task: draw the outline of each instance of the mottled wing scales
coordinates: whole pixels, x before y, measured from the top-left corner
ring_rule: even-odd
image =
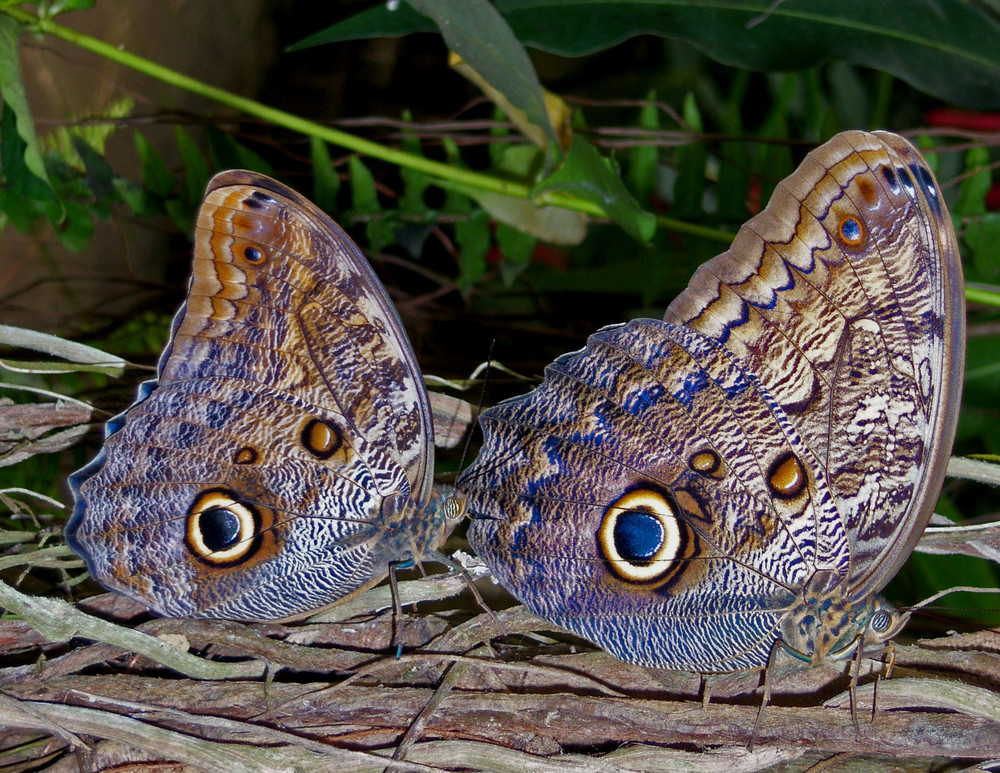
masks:
[[[281,206],[280,197],[294,195],[290,190],[253,197],[237,177],[217,179],[199,214],[192,281],[186,308],[179,316],[173,346],[164,364],[161,381],[233,376],[234,368],[250,361],[264,371],[262,380],[278,390],[295,395],[300,401],[338,415],[360,438],[377,439],[402,469],[409,472],[414,491],[426,490],[432,471],[427,462],[427,449],[432,435],[426,398],[415,362],[395,313],[381,295],[367,291],[377,281],[361,255],[346,255],[357,250],[347,236],[303,198],[295,196],[296,207]],[[247,260],[247,250],[263,253],[257,262]]]
[[[795,452],[796,442],[779,409],[768,402],[727,351],[690,330],[650,320],[639,320],[595,334],[584,351],[548,366],[544,385],[524,398],[494,406],[481,418],[490,454],[481,456],[459,482],[473,513],[488,514],[473,521],[469,537],[501,582],[541,615],[594,640],[619,657],[638,662],[704,670],[746,667],[766,658],[779,618],[818,561],[817,519],[839,528],[829,500],[822,497],[823,479],[810,480],[799,498],[777,501],[765,482],[773,460]],[[603,556],[596,550],[593,527],[624,490],[644,487],[668,490],[692,531],[690,554],[683,559],[683,571],[668,581],[644,587],[628,585],[610,577]],[[717,453],[721,465],[709,477],[692,469],[690,460],[700,453]],[[842,548],[822,560],[846,570],[845,535],[828,533],[823,541]],[[720,600],[712,578],[726,578],[727,601]]]
[[[99,580],[171,615],[267,620],[300,615],[379,582],[389,562],[434,548],[443,534],[439,520],[431,517],[432,433],[430,412],[417,363],[394,311],[369,266],[348,237],[310,202],[270,179],[238,170],[214,177],[198,216],[189,297],[175,318],[171,339],[160,361],[158,381],[144,386],[135,405],[108,425],[108,438],[99,456],[71,479],[77,502],[66,536]]]
[[[823,465],[832,493],[850,534],[854,583],[866,593],[881,588],[909,552],[932,510],[945,467],[937,446],[951,444],[964,344],[960,268],[948,214],[922,159],[903,141],[891,135],[846,132],[808,156],[798,171],[780,184],[766,210],[746,223],[730,250],[699,268],[688,288],[669,307],[664,319],[694,328],[732,349],[785,411],[799,435]],[[852,218],[862,226],[856,245],[840,230]]]
[[[961,271],[949,218],[925,163],[905,141],[892,135],[845,132],[809,155],[799,170],[778,186],[768,207],[742,227],[730,250],[703,265],[660,322],[640,320],[595,334],[585,350],[556,360],[539,389],[483,412],[484,447],[460,482],[474,514],[469,539],[502,583],[534,611],[592,640],[627,661],[710,672],[766,665],[776,640],[826,651],[848,646],[856,632],[840,628],[842,609],[871,609],[869,595],[885,583],[910,551],[932,508],[953,436],[964,340]],[[799,623],[808,629],[790,642],[784,636]]]

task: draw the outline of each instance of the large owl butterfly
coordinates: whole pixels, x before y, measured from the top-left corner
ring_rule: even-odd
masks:
[[[458,482],[473,516],[469,540],[502,584],[535,613],[589,639],[625,661],[706,673],[765,667],[777,647],[813,664],[879,648],[906,620],[877,595],[910,554],[934,507],[953,442],[964,363],[964,305],[961,266],[949,214],[930,169],[910,143],[890,133],[845,132],[809,154],[798,170],[778,186],[767,208],[743,226],[730,249],[702,266],[660,321],[642,319],[596,332],[583,350],[556,359],[535,391],[483,412],[484,449]]]
[[[432,417],[420,370],[396,313],[367,262],[346,234],[315,206],[278,182],[250,172],[231,171],[212,179],[197,218],[193,266],[187,299],[174,320],[171,337],[159,363],[158,378],[141,386],[136,404],[107,424],[105,445],[94,460],[70,478],[76,504],[65,534],[71,547],[84,558],[96,580],[167,615],[263,620],[295,617],[365,589],[384,578],[389,564],[433,556],[462,511],[451,489],[434,487]]]

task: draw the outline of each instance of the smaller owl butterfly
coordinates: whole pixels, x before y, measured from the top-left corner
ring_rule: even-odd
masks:
[[[909,142],[889,133],[845,132],[809,154],[798,170],[778,186],[767,208],[742,227],[728,251],[704,264],[660,321],[641,319],[597,332],[580,352],[565,355],[547,367],[544,383],[526,396],[504,402],[482,413],[484,448],[458,482],[474,515],[469,540],[500,582],[536,614],[580,634],[627,662],[708,673],[765,667],[778,645],[799,659],[816,663],[878,648],[906,622],[877,595],[910,554],[936,504],[954,436],[964,364],[964,297],[960,262],[950,218],[930,169]]]
[[[433,556],[461,514],[460,500],[450,489],[433,486],[433,433],[430,407],[417,362],[397,315],[369,265],[348,236],[312,203],[274,180],[245,170],[220,173],[210,183],[197,218],[193,266],[187,299],[173,322],[171,338],[160,360],[157,380],[142,384],[136,403],[107,424],[105,445],[95,459],[69,479],[76,502],[65,536],[98,581],[167,615],[259,620],[293,618],[368,588],[384,578],[389,564]]]

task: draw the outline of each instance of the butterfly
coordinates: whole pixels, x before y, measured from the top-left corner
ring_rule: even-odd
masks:
[[[483,445],[477,459],[457,480],[473,516],[468,539],[499,582],[532,611],[632,663],[706,673],[765,668],[777,650],[814,664],[880,648],[907,620],[878,594],[910,554],[934,508],[954,438],[964,361],[964,304],[961,265],[949,213],[930,168],[910,143],[888,132],[839,134],[807,155],[798,170],[778,185],[767,207],[742,226],[729,250],[704,264],[659,320],[639,319],[594,333],[584,349],[550,363],[539,388],[482,412]]]
[[[69,479],[76,503],[66,529],[67,542],[102,585],[133,597],[163,615],[255,620],[294,618],[360,592],[385,578],[389,565],[433,557],[462,514],[461,498],[450,487],[434,485],[432,415],[419,366],[395,310],[368,263],[347,235],[311,202],[280,183],[249,171],[229,171],[212,178],[197,216],[193,268],[186,301],[177,314],[154,381],[142,384],[135,404],[107,423],[105,443],[96,458]]]

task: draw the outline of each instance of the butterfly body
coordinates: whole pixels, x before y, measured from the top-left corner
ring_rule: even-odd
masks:
[[[483,413],[484,450],[458,483],[474,515],[469,539],[501,583],[536,613],[589,639],[626,661],[707,673],[765,666],[776,645],[811,663],[838,658],[895,634],[900,620],[877,594],[909,554],[933,509],[953,438],[962,373],[964,330],[961,272],[954,235],[932,175],[914,149],[896,135],[849,132],[810,154],[796,173],[779,185],[769,206],[742,228],[729,251],[704,264],[661,320],[636,320],[595,333],[583,351],[563,356],[547,368],[544,383],[530,394],[499,404]]]
[[[70,479],[77,503],[66,536],[98,580],[169,615],[254,619],[292,618],[350,595],[382,580],[389,562],[417,560],[437,549],[455,523],[454,492],[432,486],[433,442],[430,412],[418,365],[397,317],[373,272],[346,234],[307,200],[271,179],[239,170],[214,177],[198,216],[193,270],[187,299],[174,320],[170,340],[160,360],[157,380],[142,385],[136,404],[108,423],[106,441],[97,458]]]

